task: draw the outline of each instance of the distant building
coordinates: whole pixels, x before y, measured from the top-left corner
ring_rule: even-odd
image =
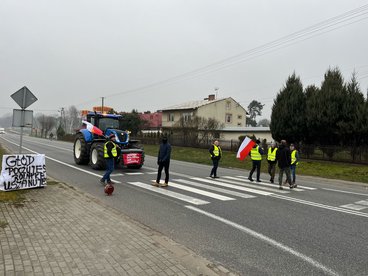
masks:
[[[103,113],[107,113],[114,109],[111,107],[105,106],[104,105],[102,109],[102,106],[94,106],[92,109],[92,112]],[[82,117],[85,117],[90,111],[91,113],[91,110],[82,110],[81,113]]]
[[[147,130],[160,130],[162,127],[162,111],[159,111],[151,113],[152,112],[147,111],[139,114],[140,119],[145,121],[146,123],[144,129]]]
[[[247,111],[237,102],[232,97],[216,99],[214,95],[209,95],[207,99],[196,101],[192,101],[162,109],[162,128],[168,128],[173,127],[182,117],[186,121],[195,116],[206,118],[214,118],[226,127],[245,127]]]

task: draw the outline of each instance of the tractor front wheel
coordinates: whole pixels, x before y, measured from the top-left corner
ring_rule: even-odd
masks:
[[[75,163],[79,165],[88,164],[89,159],[88,150],[87,144],[82,133],[78,133],[76,136],[74,143],[73,150]]]
[[[104,147],[102,143],[96,143],[92,144],[90,152],[90,164],[93,169],[97,170],[101,170],[106,169],[106,162],[104,156]]]

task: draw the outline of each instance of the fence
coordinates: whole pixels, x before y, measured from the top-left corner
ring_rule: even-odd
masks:
[[[300,145],[298,148],[300,155],[301,159],[319,160],[339,162],[355,163],[360,164],[368,164],[368,146],[354,147],[326,146],[306,145]],[[177,146],[201,148],[209,148],[212,142],[208,140],[202,141],[187,139],[180,137],[171,136],[169,140],[172,145]],[[240,144],[239,140],[223,140],[219,139],[220,144],[222,149],[224,150],[236,152],[239,148]],[[136,137],[143,144],[160,144],[160,138],[154,137]],[[267,145],[262,145],[266,153],[267,151]]]
[[[329,146],[304,145],[301,145],[299,150],[302,158],[306,159],[319,160],[333,161],[338,162],[344,162],[362,164],[368,164],[368,146],[353,147]]]

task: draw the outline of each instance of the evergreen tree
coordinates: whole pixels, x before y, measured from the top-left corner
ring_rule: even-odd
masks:
[[[289,142],[297,143],[304,140],[305,136],[304,135],[306,128],[305,112],[306,102],[302,84],[299,77],[297,77],[294,72],[287,80],[285,86],[280,91],[276,97],[272,109],[270,129],[274,139],[279,141],[285,139]]]
[[[132,135],[137,135],[138,133],[142,128],[142,126],[146,123],[140,117],[138,111],[133,109],[131,113],[122,113],[121,111],[120,115],[122,115],[121,124],[120,128],[123,130],[126,130],[131,131]]]
[[[339,145],[341,140],[340,132],[344,118],[342,110],[344,109],[344,102],[346,99],[346,92],[342,76],[338,68],[330,69],[325,73],[324,80],[319,91],[309,96],[308,103],[308,128],[313,137],[315,142],[321,145]],[[334,152],[329,152],[328,154],[331,158]]]
[[[343,105],[342,114],[342,118],[338,125],[340,127],[340,131],[342,140],[341,143],[347,146],[353,146],[353,147],[361,145],[364,135],[364,110],[365,100],[355,76],[355,73],[353,73],[351,80],[346,86],[345,93],[345,100]]]
[[[318,142],[317,137],[318,137],[318,133],[317,131],[314,127],[314,116],[310,115],[316,110],[317,106],[319,92],[319,88],[314,85],[310,85],[305,89],[306,103],[306,120],[307,130],[305,134],[305,143],[310,145],[315,143]]]

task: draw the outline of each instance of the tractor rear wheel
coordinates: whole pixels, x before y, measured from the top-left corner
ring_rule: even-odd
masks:
[[[79,165],[88,164],[89,158],[88,149],[87,144],[82,133],[78,133],[76,136],[74,143],[73,150],[75,163]]]
[[[97,170],[101,170],[106,169],[106,162],[104,156],[104,147],[103,143],[93,143],[91,147],[90,154],[90,164],[93,169]]]

